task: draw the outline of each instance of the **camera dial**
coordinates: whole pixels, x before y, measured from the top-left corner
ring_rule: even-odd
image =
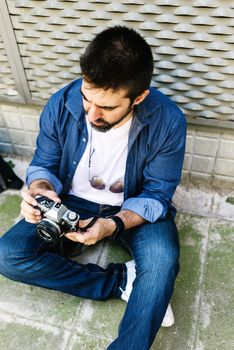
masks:
[[[78,217],[78,214],[74,212],[68,212],[67,217],[70,221],[76,221]]]

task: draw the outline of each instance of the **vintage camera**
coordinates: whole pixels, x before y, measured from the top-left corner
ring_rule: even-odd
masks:
[[[42,217],[41,221],[37,226],[37,233],[39,237],[48,242],[56,242],[67,232],[76,231],[78,227],[78,224],[80,216],[75,212],[71,211],[64,205],[60,203],[57,203],[50,199],[46,197],[42,196],[36,196],[35,198],[38,204],[33,208],[39,209],[41,213]]]

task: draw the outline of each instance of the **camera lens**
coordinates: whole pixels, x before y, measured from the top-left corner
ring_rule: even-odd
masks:
[[[39,237],[46,241],[51,242],[55,242],[59,239],[61,235],[61,231],[59,225],[57,224],[53,221],[45,218],[37,225],[37,233]]]

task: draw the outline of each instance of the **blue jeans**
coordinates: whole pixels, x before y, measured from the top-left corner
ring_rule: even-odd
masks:
[[[169,213],[168,217],[153,224],[146,223],[134,229],[125,231],[117,241],[129,251],[135,261],[137,276],[133,284],[133,289],[120,325],[118,337],[109,345],[108,350],[145,350],[149,349],[161,324],[173,291],[176,277],[179,270],[179,243],[177,230],[173,218]],[[91,263],[83,265],[60,254],[57,246],[52,246],[36,236],[36,225],[28,223],[23,220],[15,225],[0,238],[0,273],[13,280],[28,284],[61,291],[72,295],[95,300],[106,300],[113,297],[119,298],[121,294],[120,288],[124,290],[126,285],[127,277],[125,264],[109,264],[106,269]],[[97,215],[104,217],[118,212],[120,208],[116,207],[101,205],[72,196],[67,195],[61,200],[68,208],[78,212],[83,219]]]

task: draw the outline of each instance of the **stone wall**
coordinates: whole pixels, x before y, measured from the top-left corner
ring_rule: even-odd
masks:
[[[34,152],[36,139],[39,128],[39,117],[41,110],[41,108],[37,106],[18,105],[8,104],[0,104],[0,152],[7,154],[13,154],[24,157],[31,158]]]
[[[183,169],[183,180],[184,182],[198,185],[203,184],[211,185],[218,188],[231,188],[234,183],[234,132],[231,130],[189,125],[188,128],[186,152]]]

